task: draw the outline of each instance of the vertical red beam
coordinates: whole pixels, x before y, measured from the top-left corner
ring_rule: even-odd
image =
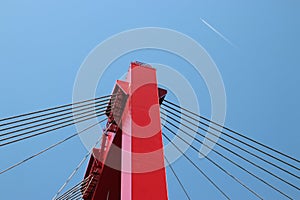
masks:
[[[90,160],[85,177],[90,177],[88,188],[82,189],[83,197],[86,200],[157,200],[167,200],[167,188],[161,127],[159,106],[159,102],[162,101],[166,93],[164,89],[158,89],[156,77],[156,70],[150,66],[136,62],[131,64],[127,76],[126,81],[117,81],[113,94],[113,98],[108,106],[107,115],[109,119],[107,124],[108,132],[103,137],[103,139],[113,145],[101,145],[100,149],[94,149],[94,153]]]
[[[158,86],[156,76],[156,70],[150,66],[139,63],[131,63],[127,78],[129,85],[129,100],[127,103],[127,108],[124,110],[122,124],[123,137],[122,142],[122,171],[121,194],[122,200],[142,200],[140,199],[147,200],[161,200],[168,199],[167,194],[166,172],[165,172],[163,148],[161,127],[159,107]]]

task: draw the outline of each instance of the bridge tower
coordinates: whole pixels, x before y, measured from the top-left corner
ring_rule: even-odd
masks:
[[[163,200],[168,199],[163,147],[159,106],[168,91],[158,88],[156,74],[156,70],[149,65],[138,62],[133,62],[130,66],[125,80],[117,80],[112,95],[111,99],[106,111],[108,119],[102,138],[100,148],[94,148],[86,172],[84,182],[85,186],[81,191],[85,200]]]

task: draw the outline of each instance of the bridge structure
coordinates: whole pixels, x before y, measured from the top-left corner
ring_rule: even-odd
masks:
[[[53,200],[73,199],[96,200],[161,200],[169,199],[168,180],[165,169],[169,168],[178,183],[178,187],[187,199],[194,199],[189,193],[187,186],[183,184],[164,151],[164,140],[173,146],[192,167],[225,199],[232,199],[231,194],[227,191],[202,168],[200,163],[187,154],[173,140],[174,136],[190,147],[195,154],[202,154],[205,160],[224,174],[251,195],[253,199],[265,199],[267,195],[261,191],[252,186],[251,182],[240,178],[232,169],[236,170],[250,177],[263,187],[273,192],[276,197],[284,199],[295,199],[300,198],[300,192],[299,159],[295,158],[239,132],[233,130],[172,102],[166,99],[167,90],[158,87],[155,68],[147,64],[132,61],[125,80],[117,80],[112,94],[78,102],[0,119],[0,148],[37,137],[70,126],[96,118],[100,120],[97,123],[71,135],[66,138],[7,168],[0,171],[0,175],[20,166],[75,137],[100,124],[105,123],[100,139],[96,141],[94,147],[85,156],[54,196]],[[88,159],[85,173],[81,181],[67,189],[69,182]],[[216,144],[217,148],[212,148],[203,142],[206,133],[214,137],[221,136]],[[194,143],[204,146],[210,148],[212,156],[201,153]],[[216,158],[217,157],[230,164],[230,169],[227,165],[223,165]],[[189,143],[187,137],[193,139],[193,143]],[[201,199],[200,193],[196,199]],[[164,126],[160,123],[165,120]],[[233,157],[241,161],[236,161]],[[190,180],[194,182],[199,180]]]

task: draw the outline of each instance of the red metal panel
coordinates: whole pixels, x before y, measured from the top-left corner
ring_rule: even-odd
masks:
[[[131,131],[132,171],[131,189],[132,191],[131,199],[136,200],[144,199],[145,200],[151,199],[162,200],[167,199],[167,191],[166,176],[164,164],[164,158],[162,138],[159,105],[158,89],[156,77],[156,70],[149,66],[143,66],[139,63],[132,63],[129,71],[131,79],[130,82],[130,96],[129,100],[132,122],[131,127]]]

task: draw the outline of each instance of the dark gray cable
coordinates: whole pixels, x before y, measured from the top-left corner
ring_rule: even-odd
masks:
[[[107,95],[105,96],[104,96],[88,100],[86,100],[70,104],[68,104],[64,105],[51,108],[46,109],[33,112],[23,114],[14,116],[1,119],[0,118],[0,122],[22,117],[31,115],[40,113],[49,111],[58,109],[66,107],[75,105],[87,102],[98,100],[98,99],[110,97],[112,95]],[[6,124],[1,124],[0,126],[2,126]]]
[[[217,143],[215,144],[217,145],[229,152],[240,158],[254,166],[258,168],[276,178],[281,181],[298,190],[300,190],[300,188],[293,184],[287,181],[275,174],[264,168],[244,157],[221,144]],[[188,128],[194,132],[198,135],[199,135],[204,138],[205,138],[205,135],[200,133],[201,132],[196,131],[189,127],[184,124],[181,124],[184,126]],[[177,120],[170,116],[166,115],[163,112],[162,114],[166,116],[167,116],[174,121],[178,123],[180,123],[181,122]],[[202,128],[205,132],[209,133],[217,137],[218,136],[209,131]],[[212,139],[208,138],[206,139],[212,142],[214,142]],[[181,118],[182,119],[188,122],[190,121],[183,119],[185,118]],[[180,118],[180,116],[176,116]],[[198,127],[197,124],[196,127]],[[230,143],[229,140],[228,142]],[[174,115],[176,115],[175,113]]]
[[[243,141],[228,134],[223,131],[220,130],[210,126],[210,125],[205,123],[190,116],[188,117],[206,126],[211,128],[212,129],[237,141],[251,148],[256,150],[257,151],[270,157],[295,169],[299,171],[300,169],[300,168],[297,167],[279,158],[275,157],[275,156],[260,149]],[[173,110],[187,116],[187,115],[167,105],[163,104],[163,105],[168,107]],[[186,111],[186,109],[183,108],[181,109]],[[214,123],[212,122],[211,122],[212,124]],[[199,117],[201,117],[200,115]],[[225,127],[224,128],[225,130]]]
[[[23,122],[23,121],[30,121],[21,124],[19,124],[0,129],[0,132],[8,130],[13,129],[20,127],[25,126],[50,119],[56,118],[62,116],[71,114],[75,114],[77,112],[89,109],[100,106],[107,105],[107,104],[110,99],[105,99],[107,100],[103,100],[78,106],[71,108],[61,110],[54,112],[47,113],[42,115],[31,117],[16,121],[16,123]],[[44,116],[49,116],[51,117],[44,118],[37,120],[31,121],[28,120],[31,120],[37,118],[46,117]],[[66,111],[71,111],[69,112],[64,113],[57,115],[51,116],[51,115],[60,113]],[[0,137],[10,134],[10,132],[7,133],[1,134],[0,133]],[[78,108],[82,108],[83,109],[81,109],[77,110]],[[94,105],[92,106],[87,106],[89,105]],[[21,130],[18,131],[22,131],[22,128]],[[101,103],[103,103],[102,104],[98,104]],[[106,102],[104,103],[101,102]],[[85,107],[83,108],[82,107]]]
[[[168,160],[166,156],[164,156],[167,163],[171,170],[177,181],[180,185],[185,194],[187,198],[187,199],[191,200],[191,198],[189,196],[187,191],[177,175],[171,164]]]
[[[183,151],[173,143],[169,137],[163,133],[162,133],[165,138],[170,142],[171,142],[176,149],[193,165],[209,182],[223,195],[226,199],[230,200],[230,199],[221,188],[218,187],[216,183],[214,183],[214,181],[208,177],[209,176],[205,174],[191,159],[185,155]],[[167,127],[166,128],[170,131]]]
[[[80,134],[81,134],[102,122],[106,120],[106,118],[98,122],[97,123],[90,126],[72,135],[54,144],[39,152],[19,162],[11,166],[0,172],[0,174],[2,174],[13,169],[14,168],[32,159],[46,152],[63,143]]]
[[[298,159],[294,158],[293,157],[279,151],[273,148],[266,145],[255,140],[231,129],[221,125],[213,121],[206,118],[186,109],[175,104],[169,101],[165,100],[164,101],[166,102],[183,110],[184,110],[189,113],[215,125],[226,130],[231,132],[244,138],[261,146],[268,149],[281,155],[297,162],[300,163],[300,161]]]
[[[18,139],[8,142],[1,144],[0,143],[0,147],[3,146],[4,146],[17,142],[34,137],[40,135],[53,131],[63,128],[68,126],[73,125],[77,123],[80,123],[84,121],[90,120],[90,119],[102,116],[106,114],[105,112],[103,113],[103,111],[98,111],[100,112],[92,113],[94,114],[87,115],[83,117],[77,118],[82,120],[77,121],[71,120],[68,121],[74,121],[74,122],[54,128],[31,135]],[[90,115],[95,115],[93,116],[85,119],[81,119],[84,118],[88,116],[91,116]],[[51,127],[53,126],[48,126]],[[100,114],[101,112],[102,114]]]
[[[278,192],[284,196],[290,199],[292,199],[292,198],[277,188],[267,182],[261,178],[251,172],[235,162],[225,156],[218,151],[214,149],[213,149],[201,141],[196,138],[195,138],[185,131],[184,131],[172,123],[168,121],[165,121],[176,128],[177,128],[182,132],[186,134],[197,141],[201,144],[212,150],[214,152],[234,165],[242,170],[246,172],[250,175],[254,177],[271,188]],[[244,184],[243,185],[244,187],[248,189],[248,191],[249,191],[254,194],[261,199],[262,199],[260,196]],[[212,162],[215,163],[215,162],[208,157],[206,156],[200,151],[199,153],[206,158]],[[185,142],[188,143],[178,135],[177,135],[173,132],[171,132],[180,138]],[[218,165],[221,170],[225,172],[223,168],[219,165]],[[197,150],[195,147],[191,146],[196,152]],[[167,128],[166,125],[165,127]]]

